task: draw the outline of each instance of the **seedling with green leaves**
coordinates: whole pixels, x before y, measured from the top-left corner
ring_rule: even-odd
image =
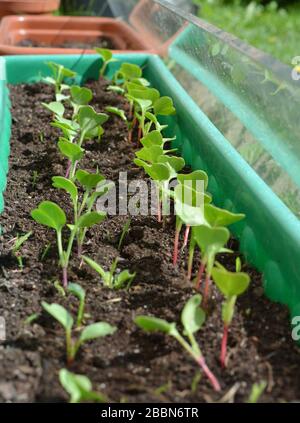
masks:
[[[111,63],[118,61],[117,59],[113,57],[113,52],[112,54],[111,50],[103,48],[99,48],[95,47],[94,49],[101,57],[103,62],[102,66],[100,70],[100,76],[102,77],[105,75],[108,65]]]
[[[38,208],[34,209],[31,213],[32,218],[38,223],[39,223],[55,230],[56,231],[59,260],[60,265],[63,271],[63,286],[67,288],[68,282],[68,268],[74,240],[79,230],[83,230],[103,221],[107,214],[93,211],[94,212],[87,212],[81,215],[80,216],[75,224],[67,226],[70,232],[66,250],[63,247],[62,232],[65,227],[67,222],[65,212],[56,203],[49,201],[44,201],[39,204]],[[76,190],[71,194],[76,196]]]
[[[184,328],[183,336],[178,330],[175,322],[171,323],[165,320],[159,318],[147,316],[137,316],[134,320],[137,325],[138,326],[147,332],[161,332],[166,334],[175,338],[188,354],[193,358],[203,371],[216,391],[220,391],[220,385],[217,379],[207,366],[205,360],[194,334],[200,330],[205,321],[205,312],[200,307],[202,299],[201,295],[197,294],[190,298],[185,305],[182,311],[181,318],[181,322]]]
[[[196,285],[196,289],[199,289],[203,272],[206,270],[205,284],[204,291],[204,305],[206,305],[209,295],[209,293],[211,274],[215,261],[217,253],[228,252],[232,252],[225,247],[229,239],[230,235],[228,228],[222,227],[218,227],[214,228],[204,225],[200,225],[192,228],[192,235],[193,241],[197,244],[200,249],[201,253],[201,262],[198,273]]]
[[[21,236],[17,235],[17,237],[12,240],[13,243],[12,250],[11,250],[13,255],[16,259],[18,262],[19,268],[22,269],[23,269],[23,259],[22,255],[20,251],[22,246],[29,238],[32,234],[32,231],[30,231],[25,234]]]
[[[235,305],[237,298],[246,291],[248,287],[250,282],[250,278],[248,274],[239,271],[235,272],[231,272],[227,270],[222,266],[218,262],[212,270],[212,277],[214,281],[218,288],[225,297],[225,300],[222,307],[222,318],[224,325],[224,329],[222,341],[220,359],[222,367],[226,366],[227,345],[228,333],[229,327],[232,321],[234,313]],[[240,270],[240,265],[238,265],[236,270]]]
[[[59,373],[59,379],[62,386],[65,390],[70,396],[69,403],[80,403],[85,401],[94,402],[105,403],[109,400],[102,394],[92,390],[92,384],[88,377],[84,375],[79,375],[71,372],[66,369],[61,369]]]
[[[115,259],[112,264],[109,271],[105,271],[98,263],[91,259],[83,255],[83,260],[94,270],[99,274],[102,280],[104,285],[110,289],[116,290],[123,289],[128,289],[132,283],[137,273],[132,273],[128,270],[124,270],[118,274],[116,273],[116,269],[118,262],[118,258]]]
[[[56,101],[60,101],[68,97],[63,94],[64,89],[65,90],[69,90],[69,85],[63,83],[66,78],[75,78],[76,74],[77,73],[59,64],[52,62],[47,62],[47,65],[50,69],[52,73],[52,77],[48,76],[44,78],[43,77],[43,81],[54,86],[55,89]]]
[[[42,302],[42,306],[45,311],[58,321],[65,331],[67,364],[69,365],[72,364],[80,347],[86,342],[92,340],[109,335],[111,335],[118,329],[105,322],[99,322],[91,324],[87,326],[83,327],[76,339],[73,339],[72,336],[74,324],[74,320],[72,315],[65,308],[60,305],[55,303],[51,304],[45,303],[47,302]],[[76,332],[78,334],[78,328]]]

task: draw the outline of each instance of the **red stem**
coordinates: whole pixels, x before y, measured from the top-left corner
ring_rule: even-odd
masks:
[[[176,229],[174,241],[174,245],[173,258],[173,265],[175,266],[177,264],[178,258],[178,247],[179,241],[180,229]]]
[[[204,358],[202,356],[200,357],[199,357],[197,361],[199,365],[200,365],[203,371],[211,383],[215,391],[220,391],[221,389],[220,385],[217,379],[208,367],[205,362]]]
[[[68,287],[68,279],[67,268],[63,268],[63,287],[66,288]]]
[[[132,123],[132,127],[129,132],[128,137],[129,142],[132,142],[133,132],[135,128],[137,120],[137,118],[135,117]]]
[[[199,290],[200,288],[202,278],[205,268],[205,263],[203,262],[201,262],[198,272],[196,286],[196,290]]]
[[[66,176],[64,177],[69,178],[71,168],[72,164],[71,160],[70,162],[69,160],[66,172]]]
[[[206,274],[205,282],[204,293],[203,300],[203,304],[204,308],[206,307],[209,296],[210,286],[210,275],[208,274]]]
[[[220,359],[222,368],[225,368],[226,366],[227,347],[228,333],[228,325],[224,324],[224,330],[223,335],[221,348],[221,352]]]
[[[190,231],[190,225],[187,225],[186,229],[185,230],[184,240],[183,244],[183,248],[185,248],[187,246],[188,242],[189,235]]]

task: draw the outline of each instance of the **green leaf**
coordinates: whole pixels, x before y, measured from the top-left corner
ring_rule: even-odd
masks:
[[[100,126],[108,120],[108,115],[103,113],[96,113],[94,109],[90,106],[82,106],[79,111],[78,114],[78,122],[80,126],[82,134],[85,139],[91,138],[95,138],[96,137],[95,132],[92,132],[99,126]]]
[[[203,181],[204,183],[204,188],[206,191],[208,184],[208,176],[205,171],[199,170],[194,171],[188,174],[178,174],[177,177],[179,183],[184,185],[186,181],[191,184],[191,188],[192,188],[197,191],[197,181]]]
[[[149,100],[145,99],[135,98],[136,103],[138,104],[142,111],[144,113],[151,108],[152,104],[153,103]]]
[[[174,190],[175,208],[175,213],[186,225],[195,226],[203,225],[207,225],[207,221],[205,220],[204,213],[204,208],[200,206],[195,207],[191,204],[195,204],[193,197],[190,198],[191,202],[187,202],[187,200],[184,196],[185,192],[183,194],[181,185],[177,185]],[[202,203],[199,201],[200,205]]]
[[[129,95],[136,99],[148,100],[149,101],[153,104],[159,99],[160,95],[159,91],[153,88],[151,88],[143,87],[139,85],[137,89],[133,89],[129,87],[128,86],[128,91]]]
[[[92,385],[90,381],[87,377],[83,375],[79,375],[72,373],[65,369],[61,369],[59,373],[59,379],[61,384],[66,391],[70,396],[70,403],[77,403],[81,401],[88,400],[94,400],[100,402],[107,402],[107,398],[101,394],[92,391]]]
[[[120,68],[119,72],[124,78],[127,81],[142,77],[142,70],[138,65],[127,63],[123,63]]]
[[[85,297],[85,291],[79,284],[75,283],[69,283],[68,286],[68,291],[78,298],[80,301],[84,301]]]
[[[145,316],[142,315],[140,316],[135,317],[134,321],[137,326],[148,332],[157,332],[155,331],[163,332],[169,334],[171,334],[173,330],[174,330],[176,326],[175,323],[170,323],[163,319],[157,318],[155,317]]]
[[[136,275],[136,273],[131,273],[127,270],[124,270],[118,275],[114,278],[114,288],[117,289],[121,289],[126,286],[128,287],[132,282]]]
[[[68,141],[64,141],[60,139],[58,143],[59,151],[60,149],[61,154],[68,158],[68,159],[74,163],[76,161],[80,161],[84,154],[84,150],[79,146]]]
[[[166,115],[171,115],[175,114],[176,111],[173,104],[173,100],[169,97],[164,96],[164,97],[159,98],[154,104],[154,111],[155,115],[163,115],[168,116]]]
[[[95,47],[94,49],[103,59],[106,62],[110,61],[113,57],[113,53],[108,49]]]
[[[101,266],[96,262],[90,258],[86,256],[82,256],[83,260],[94,270],[98,273],[103,280],[105,285],[108,285],[110,280],[110,272],[105,271],[102,266]]]
[[[96,188],[99,183],[105,180],[104,176],[99,173],[90,173],[84,170],[78,169],[75,175],[76,178],[82,186],[89,190]]]
[[[70,89],[71,97],[72,102],[76,104],[81,106],[86,105],[92,100],[93,96],[92,91],[89,89],[85,87],[76,86],[72,86]]]
[[[143,167],[145,171],[153,180],[158,181],[165,181],[169,180],[170,176],[170,171],[167,165],[156,163],[149,165],[143,161],[139,159],[134,159],[134,163],[139,166]]]
[[[199,307],[202,301],[202,297],[199,293],[190,298],[185,305],[182,312],[181,316],[181,320],[187,334],[192,334],[197,332],[201,328],[205,321],[205,312]]]
[[[78,198],[78,190],[75,184],[70,180],[64,177],[58,176],[54,176],[56,177],[52,177],[52,182],[53,187],[64,190],[70,195],[73,202],[76,203]]]
[[[228,242],[230,235],[229,230],[223,227],[212,228],[208,226],[202,225],[197,227],[193,227],[193,237],[196,242],[200,248],[203,255],[210,254],[217,254],[224,246]]]
[[[212,270],[212,276],[214,281],[220,290],[226,297],[234,296],[238,296],[246,291],[250,283],[250,278],[248,274],[241,272],[236,273],[227,271],[224,267],[214,267]]]
[[[236,214],[229,211],[228,210],[219,208],[208,203],[205,207],[205,216],[210,225],[215,227],[220,226],[228,226],[241,220],[245,218],[245,215],[240,213],[241,214]]]
[[[45,303],[47,302],[42,302],[42,306],[47,313],[48,313],[62,325],[65,329],[65,330],[70,331],[74,323],[72,315],[63,307],[60,305],[55,303],[51,304]]]
[[[81,228],[89,228],[103,221],[106,217],[106,213],[93,211],[94,212],[89,212],[81,216],[78,221],[78,226]]]
[[[56,203],[49,201],[44,201],[39,204],[38,208],[32,211],[31,214],[32,217],[36,222],[54,229],[58,232],[62,230],[63,227],[66,223],[66,216],[64,212]]]
[[[136,152],[136,156],[140,159],[150,163],[153,164],[153,163],[157,163],[158,159],[163,153],[164,152],[162,147],[157,145],[153,145],[150,147],[144,147],[138,151]]]
[[[173,156],[161,155],[161,156],[157,158],[157,162],[165,164],[169,164],[169,165],[176,173],[184,168],[185,164],[185,160],[181,157]]]
[[[140,141],[143,146],[149,148],[155,145],[158,146],[163,147],[164,143],[163,137],[161,133],[159,131],[155,130],[150,132],[144,137]]]
[[[48,104],[44,103],[41,103],[43,107],[44,107],[52,113],[54,113],[54,114],[62,117],[64,114],[65,110],[64,105],[60,102],[52,102]]]
[[[90,325],[85,328],[81,333],[79,340],[80,343],[86,342],[86,341],[114,334],[117,329],[117,328],[105,322],[99,322]]]
[[[114,114],[120,117],[122,120],[127,121],[127,118],[125,114],[124,110],[120,109],[116,107],[109,106],[105,108],[106,111],[110,113]]]
[[[27,241],[32,234],[32,231],[29,231],[29,232],[25,234],[22,236],[18,236],[14,244],[12,251],[15,253],[19,250],[22,245]]]

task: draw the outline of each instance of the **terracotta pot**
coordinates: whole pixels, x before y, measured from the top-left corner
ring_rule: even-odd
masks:
[[[122,21],[110,18],[84,17],[58,16],[8,16],[2,19],[0,26],[0,54],[4,55],[35,54],[59,54],[96,53],[91,49],[95,46],[99,45],[99,39],[104,39],[114,45],[113,51],[142,51],[149,50],[141,37],[138,37],[128,24]],[[68,45],[67,49],[64,45]]]
[[[174,13],[169,12],[158,4],[148,0],[140,0],[133,9],[129,17],[129,21],[132,26],[140,36],[149,49],[151,49],[162,56],[167,55],[169,46],[183,30],[178,21],[174,20]],[[161,21],[160,20],[163,16],[164,20],[168,19],[168,25]],[[155,15],[157,14],[157,21]]]
[[[37,14],[49,13],[58,9],[60,5],[60,0],[0,0],[0,16],[4,16],[14,14],[26,14],[24,13]]]

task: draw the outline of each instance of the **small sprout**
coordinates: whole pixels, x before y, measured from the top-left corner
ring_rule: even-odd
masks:
[[[66,391],[70,396],[69,403],[78,403],[86,401],[92,401],[97,402],[104,403],[108,401],[106,397],[99,393],[92,390],[92,385],[90,381],[86,376],[82,375],[75,374],[70,372],[66,369],[61,369],[59,373],[59,379],[61,384]]]
[[[190,298],[185,305],[182,311],[181,320],[184,330],[183,335],[181,335],[176,327],[176,323],[169,323],[168,321],[154,317],[144,316],[137,316],[134,320],[137,325],[138,326],[147,332],[162,332],[175,338],[186,351],[196,362],[200,366],[215,390],[220,391],[220,387],[219,382],[207,366],[194,334],[200,330],[205,320],[205,313],[200,307],[202,297],[198,294]],[[187,337],[188,341],[184,338]]]
[[[42,253],[41,257],[41,261],[44,261],[49,252],[49,251],[51,247],[51,242],[49,242],[45,247],[44,251]]]
[[[109,113],[114,114],[118,116],[124,121],[126,122],[127,120],[127,118],[125,114],[124,110],[123,110],[116,107],[108,106],[104,109]]]
[[[267,382],[263,380],[259,383],[254,383],[252,387],[251,392],[249,396],[248,403],[257,403],[264,392],[267,386]]]
[[[130,227],[131,221],[130,217],[125,223],[123,227],[121,235],[119,241],[118,246],[118,250],[120,251],[122,247],[124,240],[128,233]]]
[[[32,231],[29,231],[29,232],[25,234],[22,236],[17,236],[14,241],[14,243],[12,249],[12,253],[17,260],[20,269],[23,269],[23,259],[21,253],[20,255],[20,250],[22,246],[29,238],[32,234]]]
[[[44,103],[41,103],[43,107],[44,107],[54,115],[54,117],[63,117],[65,110],[64,106],[61,102],[55,101],[57,102],[52,102],[48,104]]]
[[[122,88],[118,86],[113,85],[109,85],[107,88],[107,91],[110,91],[118,94],[123,95],[125,94],[125,90]]]
[[[66,342],[66,348],[67,362],[69,366],[73,362],[78,351],[81,345],[90,340],[111,335],[116,331],[116,328],[105,322],[100,322],[91,324],[83,328],[80,333],[76,340],[72,340],[72,333],[74,322],[72,315],[63,307],[58,304],[49,304],[45,302],[42,302],[42,306],[47,313],[51,315],[54,319],[58,321],[65,330]],[[79,308],[77,317],[77,321],[81,312],[80,308]]]
[[[39,173],[37,171],[33,171],[32,182],[32,189],[34,190],[37,184],[38,179],[39,177]]]
[[[100,76],[104,77],[108,64],[109,66],[109,63],[115,62],[118,60],[113,57],[113,53],[108,49],[100,48],[94,48],[94,49],[101,57],[103,61],[102,68],[101,66],[100,72]]]
[[[66,98],[62,93],[64,90],[69,89],[69,85],[63,84],[65,78],[73,78],[76,76],[76,72],[73,71],[59,64],[57,64],[53,62],[49,62],[47,63],[46,63],[50,69],[52,73],[52,77],[47,77],[43,78],[43,81],[54,86],[55,87],[56,101],[60,101]]]
[[[115,274],[116,267],[118,262],[118,258],[114,260],[110,268],[110,271],[106,271],[97,263],[91,259],[85,256],[83,256],[84,261],[93,269],[99,274],[102,279],[104,285],[110,289],[116,290],[123,289],[123,288],[128,289],[132,283],[137,273],[130,273],[127,269],[118,274]]]
[[[227,271],[224,267],[217,263],[217,267],[212,268],[212,277],[215,283],[226,299],[223,304],[222,309],[222,319],[224,323],[224,329],[222,342],[220,359],[222,367],[226,367],[227,344],[228,334],[228,330],[233,318],[235,305],[238,296],[242,294],[247,290],[250,283],[250,278],[248,274],[240,272],[231,272]]]
[[[24,320],[24,324],[30,325],[31,324],[36,320],[39,318],[40,314],[38,313],[33,313]]]
[[[78,298],[79,300],[79,305],[76,324],[79,328],[82,324],[83,319],[84,315],[85,302],[85,298],[86,294],[84,289],[78,284],[74,283],[70,283],[68,286],[68,291]]]
[[[54,288],[57,290],[58,294],[62,297],[65,297],[66,295],[64,288],[63,288],[58,280],[55,280],[53,286],[54,284]]]

